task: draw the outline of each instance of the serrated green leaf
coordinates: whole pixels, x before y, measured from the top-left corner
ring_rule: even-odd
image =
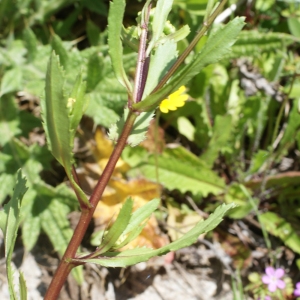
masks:
[[[127,101],[127,94],[125,89],[114,79],[108,78],[104,78],[97,86],[95,90],[89,94],[90,99],[89,104],[85,114],[93,118],[95,123],[102,126],[109,127],[116,122],[119,118]]]
[[[202,166],[200,160],[198,164],[191,164],[189,160],[185,160],[184,157],[180,158],[173,156],[171,151],[168,153],[164,153],[156,158],[153,155],[148,157],[147,161],[140,164],[135,168],[145,176],[145,177],[151,180],[157,180],[157,174],[160,183],[170,190],[178,189],[182,193],[189,191],[195,195],[202,194],[205,198],[209,193],[216,194],[224,193],[226,187],[224,180],[216,175],[213,171],[206,167]],[[134,169],[129,172],[134,172]]]
[[[60,64],[66,69],[67,67],[68,62],[69,58],[68,56],[68,52],[59,36],[55,34],[54,35],[51,42],[52,48],[59,57]]]
[[[133,147],[137,145],[143,141],[146,138],[146,134],[150,125],[151,120],[153,119],[154,113],[152,112],[142,112],[136,119],[132,130],[127,140],[128,144]],[[124,108],[124,113],[121,119],[115,124],[110,127],[109,132],[109,138],[114,141],[118,140],[123,129],[128,116],[129,110],[128,108]]]
[[[14,68],[10,70],[5,72],[4,76],[2,78],[0,88],[0,97],[1,97],[6,94],[11,92],[15,92],[22,89],[22,72],[20,68],[18,67],[14,67]]]
[[[172,93],[176,91],[179,87],[185,84],[196,75],[206,66],[210,64],[215,63],[230,51],[231,46],[233,45],[244,24],[244,18],[237,17],[222,28],[217,30],[216,32],[210,35],[206,43],[199,53],[194,56],[193,60],[182,69],[161,89],[155,93],[147,97],[142,101],[133,105],[134,109],[145,111],[148,111],[156,108],[160,101],[168,97]]]
[[[66,249],[71,238],[73,232],[68,221],[66,217],[69,212],[69,208],[63,203],[59,200],[55,199],[48,199],[43,200],[45,206],[48,209],[43,209],[40,213],[41,226],[44,232],[46,233],[55,249],[61,256]]]
[[[297,41],[297,39],[291,35],[283,33],[275,32],[260,32],[256,30],[246,30],[241,32],[237,39],[236,43],[232,47],[232,52],[224,57],[227,59],[230,58],[238,58],[242,56],[255,56],[260,55],[264,52],[278,51],[279,48],[285,51],[284,48]]]
[[[102,266],[109,267],[124,267],[146,261],[152,257],[156,256],[163,255],[171,251],[175,251],[182,248],[189,246],[194,243],[195,243],[200,234],[208,232],[215,228],[222,220],[225,214],[236,205],[232,204],[227,205],[223,204],[216,209],[214,213],[209,216],[209,218],[196,224],[196,226],[187,233],[177,240],[164,247],[155,250],[147,248],[138,248],[121,252],[108,252],[104,253],[102,257],[90,259],[83,259],[73,260],[76,261],[85,262],[98,264]]]
[[[53,155],[62,165],[71,167],[71,163],[72,159],[70,145],[71,135],[68,114],[69,116],[68,100],[64,92],[64,82],[65,80],[63,71],[59,64],[58,56],[52,53],[48,66],[46,78],[45,99],[42,99],[41,103],[43,123],[49,148]]]
[[[27,291],[26,282],[24,276],[22,272],[19,272],[19,290],[20,300],[27,300]]]
[[[122,57],[123,51],[121,39],[122,23],[124,13],[125,9],[125,0],[115,0],[112,2],[110,2],[110,6],[108,18],[108,37],[109,53],[111,58],[113,69],[118,80],[127,90],[129,94],[131,94],[132,88],[124,69]]]
[[[172,8],[173,0],[158,0],[156,4],[155,12],[154,13],[153,20],[151,24],[152,30],[152,36],[150,41],[146,52],[146,56],[148,56],[158,40],[162,36],[167,19],[168,16]]]
[[[43,212],[51,207],[56,205],[51,203],[54,198],[56,202],[60,202],[58,216],[65,219],[57,225],[56,217],[52,216],[53,212],[52,209],[47,213],[49,225],[50,227],[59,226],[56,230],[67,231],[68,236],[66,238],[64,234],[57,235],[58,243],[61,244],[67,245],[68,241],[71,237],[70,232],[70,226],[65,216],[72,210],[77,209],[78,203],[74,194],[73,191],[64,184],[59,185],[55,188],[51,187],[40,181],[33,186],[26,194],[23,201],[22,212],[25,218],[24,219],[22,229],[22,239],[27,251],[30,251],[35,244],[40,233],[43,228],[42,226]],[[55,248],[56,235],[49,237]],[[61,237],[64,237],[65,241],[61,243]],[[59,253],[62,255],[64,250],[63,248]],[[51,231],[46,231],[46,233],[51,235]],[[43,223],[44,227],[45,223]]]
[[[172,40],[166,42],[158,46],[154,54],[151,56],[149,70],[147,77],[147,80],[143,95],[143,99],[144,98],[149,95],[163,77],[171,67],[175,61],[177,56],[177,44]],[[166,56],[166,52],[168,55]]]
[[[104,236],[104,237],[101,243],[97,249],[93,254],[93,256],[97,256],[111,249],[115,244],[128,225],[129,222],[131,217],[132,210],[133,204],[133,200],[129,197],[125,202],[120,211],[116,220],[108,231]]]
[[[73,155],[72,151],[76,129],[81,118],[86,104],[84,99],[85,85],[82,81],[81,75],[78,76],[69,98],[66,96],[64,90],[64,82],[65,80],[63,72],[59,64],[58,57],[53,52],[48,65],[46,80],[46,97],[41,102],[43,124],[45,131],[49,148],[53,155],[60,163],[64,168],[72,184],[85,204],[89,205],[87,197],[81,189],[76,183],[72,175],[71,171],[73,160]]]
[[[104,75],[103,72],[104,62],[102,56],[97,52],[96,52],[90,56],[88,61],[87,70],[87,80],[86,78],[87,84],[87,92],[89,92],[93,90],[102,79]]]

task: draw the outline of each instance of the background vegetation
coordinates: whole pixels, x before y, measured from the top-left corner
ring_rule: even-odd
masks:
[[[156,217],[164,224],[163,228],[171,240],[178,238],[178,232],[170,230],[171,226],[183,231],[187,219],[191,220],[197,210],[197,215],[205,216],[221,203],[235,203],[239,205],[228,217],[222,227],[211,236],[224,246],[225,252],[232,254],[234,270],[243,270],[244,287],[249,283],[248,275],[252,272],[264,273],[265,266],[271,265],[283,267],[294,284],[299,281],[300,255],[300,173],[299,169],[300,141],[300,58],[300,10],[298,1],[241,1],[229,19],[235,15],[246,16],[247,24],[228,56],[217,64],[206,67],[187,87],[190,98],[184,107],[168,114],[158,114],[148,133],[148,139],[139,147],[125,149],[122,165],[115,173],[115,177],[124,180],[121,187],[116,179],[110,182],[116,197],[124,200],[126,195],[137,194],[147,202],[146,192],[152,192],[163,199],[161,211]],[[0,203],[5,204],[12,195],[17,171],[20,167],[27,179],[28,190],[22,203],[22,242],[27,251],[33,249],[41,233],[46,234],[53,247],[61,256],[73,232],[67,216],[71,211],[78,210],[76,198],[65,180],[65,173],[47,149],[41,123],[39,99],[44,96],[46,69],[52,50],[59,54],[67,79],[66,89],[73,84],[79,71],[83,70],[89,97],[89,104],[78,131],[76,157],[88,193],[94,178],[99,175],[112,146],[102,133],[118,119],[127,101],[127,93],[115,78],[108,54],[106,25],[109,1],[99,0],[53,0],[49,1],[33,0],[2,0],[0,4],[0,187]],[[207,0],[177,0],[169,21],[178,28],[187,23],[194,33],[203,21]],[[135,16],[142,8],[143,2],[128,0],[124,22],[125,27],[135,24]],[[132,77],[136,63],[136,55],[128,46],[124,60],[125,69]],[[261,295],[264,287],[252,276],[251,296]],[[267,248],[265,256],[257,258],[252,254],[258,248]],[[113,197],[109,194],[102,205],[112,208]],[[180,45],[181,52],[193,36],[191,33]],[[151,232],[148,242],[154,247],[153,240],[160,239]],[[94,217],[96,225],[104,221],[99,214]],[[289,265],[285,264],[287,252],[293,255]],[[287,290],[282,297],[293,297],[292,292]],[[86,247],[90,247],[90,239],[86,238]],[[246,287],[238,293],[249,293]],[[109,217],[115,210],[107,209]],[[101,166],[96,171],[90,166]],[[201,41],[195,48],[201,49]],[[105,212],[105,206],[98,209]],[[228,6],[237,2],[229,1]]]

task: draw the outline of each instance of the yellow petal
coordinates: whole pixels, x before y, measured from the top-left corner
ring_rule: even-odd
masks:
[[[164,100],[160,103],[160,110],[164,113],[168,113],[168,102],[170,102],[166,99]]]
[[[188,99],[188,95],[184,93],[186,90],[185,86],[181,86],[178,90],[171,94],[168,98],[163,100],[160,105],[160,109],[163,113],[167,113],[170,110],[175,111],[178,107],[182,107]]]
[[[186,87],[185,86],[181,86],[178,90],[181,94],[185,92],[186,91]]]

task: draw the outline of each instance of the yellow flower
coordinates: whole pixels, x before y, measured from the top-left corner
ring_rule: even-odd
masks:
[[[161,102],[159,107],[160,107],[161,112],[166,113],[170,112],[169,111],[169,110],[174,111],[179,107],[185,106],[184,105],[186,100],[187,101],[188,100],[188,96],[189,95],[185,94],[186,88],[185,86],[181,86],[177,91],[170,95],[169,95],[167,99],[165,99]]]

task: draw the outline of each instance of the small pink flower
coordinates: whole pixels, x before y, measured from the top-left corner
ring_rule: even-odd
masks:
[[[281,278],[283,277],[285,272],[284,271],[282,268],[275,269],[272,267],[267,267],[265,270],[266,276],[265,274],[262,278],[262,281],[263,283],[268,285],[268,290],[271,292],[275,292],[277,288],[282,289],[286,288],[285,287],[285,282],[279,278]]]
[[[298,297],[300,296],[300,283],[299,281],[296,285],[296,289],[294,291],[294,295]]]

